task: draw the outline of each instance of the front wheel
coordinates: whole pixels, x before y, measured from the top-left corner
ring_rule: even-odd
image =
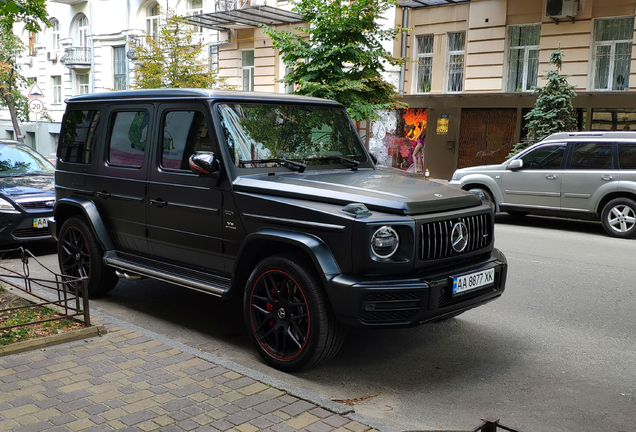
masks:
[[[344,330],[335,318],[322,287],[311,266],[303,261],[287,255],[277,255],[263,260],[255,267],[247,283],[244,299],[244,314],[248,332],[259,353],[268,364],[280,370],[290,372],[312,367],[335,356],[344,341]]]
[[[118,278],[113,269],[103,265],[103,251],[92,231],[83,218],[77,217],[71,217],[62,225],[58,243],[58,260],[62,274],[70,276],[87,278],[87,290],[89,297],[99,296],[113,289],[117,283]]]
[[[636,202],[627,198],[618,198],[612,200],[605,205],[602,212],[601,218],[604,229],[609,235],[620,238],[629,238],[636,235]]]
[[[493,204],[495,204],[495,202],[494,198],[492,194],[489,190],[485,188],[480,188],[474,187],[467,190],[479,197],[484,201],[489,202]]]

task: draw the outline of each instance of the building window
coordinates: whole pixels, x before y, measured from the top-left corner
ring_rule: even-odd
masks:
[[[89,74],[78,74],[77,76],[78,92],[79,95],[88,94],[89,92]]]
[[[160,15],[159,17],[160,12],[159,5],[155,3],[155,4],[147,9],[146,28],[146,33],[147,37],[156,38],[159,33],[159,25]]]
[[[593,89],[598,90],[626,90],[629,86],[629,79],[634,27],[634,17],[628,18],[597,20],[595,26],[594,49],[594,80]]]
[[[81,15],[78,20],[78,31],[79,47],[89,47],[88,41],[89,31],[88,19],[85,15]]]
[[[56,104],[60,104],[62,101],[62,91],[61,76],[52,76],[51,79],[52,79],[53,97],[53,103]]]
[[[34,32],[29,32],[28,37],[28,44],[29,54],[30,56],[34,56],[37,54],[35,46],[36,42],[36,33]]]
[[[59,21],[55,19],[51,19],[52,37],[52,48],[54,51],[59,49],[60,47],[59,41],[60,37],[60,28]]]
[[[514,92],[531,91],[537,85],[537,81],[539,62],[539,48],[541,32],[541,25],[532,25],[528,26],[510,26],[508,32],[509,41],[508,64],[508,92]]]
[[[114,90],[124,90],[127,88],[126,75],[126,63],[125,46],[121,46],[117,47],[113,47],[114,69]]]
[[[199,15],[203,13],[203,0],[188,0],[187,5],[186,16],[194,16]],[[193,26],[191,27],[199,33],[203,33],[203,27],[199,26]]]
[[[209,48],[209,58],[210,70],[212,71],[216,71],[219,67],[219,48],[218,46],[210,45]]]
[[[254,50],[246,50],[241,52],[242,57],[242,61],[243,91],[254,91]]]
[[[433,51],[433,47],[434,35],[416,35],[417,65],[417,70],[416,93],[429,93],[431,89]]]
[[[447,92],[461,92],[463,88],[464,57],[465,55],[465,32],[451,32],[447,34],[448,39],[447,54]]]

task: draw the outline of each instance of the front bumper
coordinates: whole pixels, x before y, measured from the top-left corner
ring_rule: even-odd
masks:
[[[507,261],[503,253],[495,248],[490,255],[478,261],[424,273],[413,274],[396,277],[378,277],[347,275],[339,275],[330,280],[328,292],[332,307],[339,321],[353,327],[409,327],[455,315],[498,298],[504,292],[507,273]],[[495,269],[494,283],[484,287],[458,295],[452,296],[452,277],[491,268]]]
[[[34,227],[34,219],[47,219],[52,215],[52,211],[44,212],[32,212],[22,212],[0,213],[0,245],[51,239],[50,231],[48,227],[42,227],[40,228]]]

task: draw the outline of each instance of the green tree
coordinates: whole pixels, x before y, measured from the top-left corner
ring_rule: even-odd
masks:
[[[381,28],[380,20],[384,12],[397,3],[393,0],[359,0],[348,2],[337,0],[300,0],[293,9],[309,24],[308,28],[295,27],[296,33],[289,31],[278,31],[264,25],[264,32],[273,39],[273,44],[279,51],[287,67],[294,69],[281,81],[288,85],[294,85],[294,93],[336,100],[344,105],[354,120],[377,120],[379,110],[406,108],[407,105],[397,100],[398,95],[393,85],[383,80],[381,74],[386,70],[385,65],[400,65],[406,60],[395,57],[381,46],[382,41],[394,41],[402,29],[398,27],[386,30]]]
[[[25,47],[21,40],[9,29],[2,27],[0,31],[0,106],[7,107],[9,111],[16,137],[20,141],[22,141],[22,135],[19,121],[29,121],[28,99],[20,90],[28,85],[27,79],[21,75],[17,62],[17,58],[21,55]]]
[[[0,0],[0,25],[6,30],[11,30],[16,22],[23,22],[27,30],[36,33],[41,30],[40,23],[49,24],[46,11],[46,0]]]
[[[137,57],[136,63],[134,88],[146,89],[155,88],[200,88],[227,87],[224,79],[219,78],[216,72],[209,69],[209,64],[202,56],[203,50],[208,46],[197,40],[197,31],[193,26],[186,23],[185,19],[169,11],[166,25],[161,27],[158,38],[146,37],[145,42],[135,49]]]
[[[577,117],[571,101],[576,97],[575,86],[569,84],[566,76],[559,75],[563,65],[564,51],[560,50],[551,51],[549,64],[555,66],[557,70],[549,70],[544,78],[548,83],[542,88],[537,88],[537,99],[534,107],[525,117],[530,137],[537,141],[541,140],[553,133],[577,130]],[[521,143],[515,145],[508,157],[512,156],[527,147],[529,143]]]

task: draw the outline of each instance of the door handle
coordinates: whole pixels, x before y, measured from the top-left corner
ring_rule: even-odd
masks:
[[[614,177],[611,175],[603,175],[602,178],[602,180],[607,181],[613,180]]]
[[[554,174],[548,174],[547,176],[546,174],[546,179],[550,180],[554,180],[558,179],[558,175]]]
[[[111,197],[111,194],[106,191],[101,191],[103,192],[97,192],[96,195],[103,198],[103,199],[107,199]]]
[[[155,200],[150,199],[150,204],[157,206],[159,209],[168,205],[168,203],[159,198]]]

